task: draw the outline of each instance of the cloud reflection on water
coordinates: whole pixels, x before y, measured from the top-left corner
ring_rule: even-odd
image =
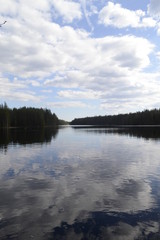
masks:
[[[91,132],[78,131],[69,128],[65,129],[61,129],[56,139],[49,144],[41,145],[20,145],[16,146],[12,145],[8,146],[7,154],[1,154],[0,169],[0,178],[1,184],[0,195],[0,236],[3,240],[9,234],[16,239],[29,239],[32,237],[37,239],[56,239],[80,239],[86,234],[86,239],[96,239],[96,233],[92,230],[97,226],[98,239],[137,239],[145,230],[145,235],[158,232],[159,226],[158,220],[159,216],[157,212],[152,213],[152,209],[159,208],[158,201],[158,196],[153,191],[154,179],[159,183],[159,142],[149,141],[142,139],[133,138],[127,135],[115,134],[114,133],[96,134],[90,130]],[[87,228],[86,232],[82,228]]]

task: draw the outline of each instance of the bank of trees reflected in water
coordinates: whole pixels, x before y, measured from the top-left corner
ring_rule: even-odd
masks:
[[[34,130],[32,129],[19,128],[9,129],[0,129],[0,149],[7,150],[7,146],[10,144],[18,144],[22,145],[31,144],[36,144],[34,143],[40,144],[47,143],[51,142],[52,138],[56,138],[56,137],[58,133],[58,128],[56,127],[47,127],[45,128],[35,128]]]
[[[56,138],[56,137],[58,133],[58,127],[47,127],[45,128],[38,128],[32,129],[18,128],[4,129],[0,129],[0,149],[4,149],[7,150],[7,146],[12,143],[13,144],[18,144],[22,145],[29,144],[36,144],[34,143],[40,144],[47,143],[51,142],[52,138]],[[154,140],[159,140],[160,138],[160,127],[126,127],[110,128],[87,126],[72,126],[72,128],[76,131],[85,131],[86,133],[95,134],[110,134],[127,135],[131,137],[143,138],[147,140],[151,139]]]
[[[159,140],[160,138],[160,127],[146,126],[147,127],[142,126],[136,127],[138,126],[132,127],[127,127],[121,126],[112,128],[99,126],[72,126],[73,129],[81,131],[85,131],[86,133],[103,134],[112,134],[127,135],[131,137],[143,138],[147,140],[151,139],[154,140]]]

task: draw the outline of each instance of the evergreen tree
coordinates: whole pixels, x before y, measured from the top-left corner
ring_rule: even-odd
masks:
[[[132,113],[124,114],[113,115],[103,116],[98,116],[82,118],[75,119],[69,124],[74,125],[106,125],[110,126],[119,125],[160,125],[160,109],[154,109],[152,110],[145,110],[141,112]]]
[[[18,108],[9,109],[6,103],[2,104],[0,104],[0,128],[17,127],[36,127],[53,126],[57,126],[59,123],[58,117],[53,113],[51,113],[51,111],[47,109],[37,108],[28,108],[24,107],[17,109]]]

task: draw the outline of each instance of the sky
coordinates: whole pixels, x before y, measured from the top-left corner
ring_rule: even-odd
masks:
[[[108,115],[141,111],[147,109],[160,108],[160,0],[121,0],[117,1],[97,0],[13,0],[0,0],[0,23],[7,22],[0,27],[0,103],[6,102],[10,108],[28,106],[26,107],[48,108],[60,118],[69,121],[73,119],[87,116]]]

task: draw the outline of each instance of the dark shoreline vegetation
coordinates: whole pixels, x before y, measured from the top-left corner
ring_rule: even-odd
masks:
[[[40,127],[53,127],[61,125],[65,125],[69,123],[66,120],[59,120],[55,113],[53,113],[48,109],[29,107],[16,108],[10,109],[5,102],[4,104],[0,104],[0,128],[12,128],[17,127],[27,128]],[[154,126],[160,125],[160,109],[154,109],[150,110],[145,110],[141,112],[112,115],[98,116],[80,118],[76,118],[70,122],[69,125],[81,125],[102,126],[114,127],[119,126],[136,126],[140,125],[145,126],[147,125]]]
[[[70,124],[73,125],[91,125],[108,126],[127,125],[131,125],[129,126],[136,125],[160,125],[160,109],[155,109],[151,110],[145,110],[141,112],[132,113],[124,114],[100,116],[89,117],[81,118],[77,118],[71,121]]]
[[[5,102],[4,104],[0,104],[0,128],[5,128],[22,127],[26,127],[24,128],[31,127],[44,127],[51,126],[56,127],[56,126],[65,124],[68,123],[64,121],[59,119],[58,118],[55,113],[50,113],[52,112],[48,109],[37,108],[29,107],[16,108],[10,109]]]

